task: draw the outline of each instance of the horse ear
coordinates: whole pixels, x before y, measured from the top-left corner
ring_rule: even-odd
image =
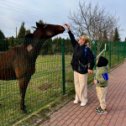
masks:
[[[36,23],[36,26],[39,27],[40,27],[40,25],[37,21]]]
[[[32,28],[36,29],[35,25],[34,27],[33,25]]]

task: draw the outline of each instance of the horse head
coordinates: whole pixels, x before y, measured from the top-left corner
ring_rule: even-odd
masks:
[[[36,21],[36,27],[37,27],[33,34],[34,37],[40,39],[47,39],[59,34],[64,32],[65,30],[63,26],[59,25],[50,24],[38,23]]]

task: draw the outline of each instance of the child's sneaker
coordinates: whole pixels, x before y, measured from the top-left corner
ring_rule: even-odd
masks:
[[[102,107],[98,107],[94,110],[96,110],[96,112],[100,110],[101,108]]]
[[[95,108],[97,109],[96,112],[98,114],[107,114],[107,110],[106,109],[102,109],[100,106],[99,108]]]

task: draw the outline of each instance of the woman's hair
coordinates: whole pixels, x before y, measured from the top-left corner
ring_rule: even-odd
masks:
[[[85,44],[86,43],[90,42],[90,40],[88,36],[86,35],[82,35],[79,37],[85,40]]]

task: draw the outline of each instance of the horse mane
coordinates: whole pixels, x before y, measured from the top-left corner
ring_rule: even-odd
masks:
[[[33,33],[29,33],[25,35],[24,43],[22,43],[26,46],[30,44],[31,44],[31,43],[33,39]],[[31,27],[34,28],[36,31],[36,29],[45,25],[47,25],[43,22],[38,23],[36,22],[37,27],[33,27],[35,26]]]
[[[31,43],[33,39],[33,35],[34,34],[30,33],[26,35],[25,36],[24,43],[23,44],[27,46],[27,45],[31,44]]]

